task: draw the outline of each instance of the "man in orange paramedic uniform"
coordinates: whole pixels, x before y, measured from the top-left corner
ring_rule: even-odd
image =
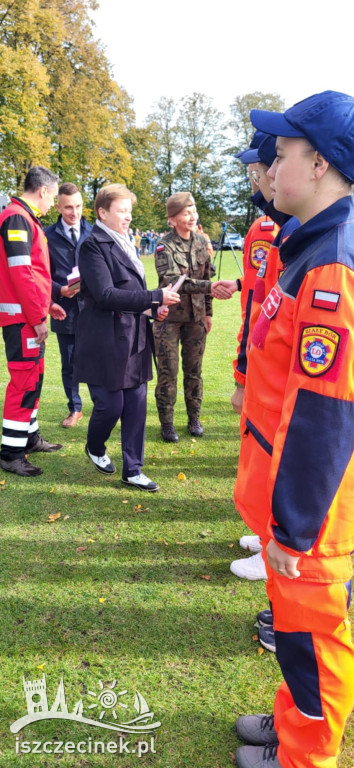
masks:
[[[328,90],[303,100],[282,114],[251,110],[251,120],[258,128],[277,136],[277,157],[268,173],[272,181],[275,207],[299,218],[301,225],[280,249],[285,270],[265,300],[251,338],[246,386],[247,421],[241,447],[239,470],[235,491],[236,506],[249,525],[256,509],[263,508],[268,517],[268,589],[273,609],[277,656],[284,678],[275,699],[274,718],[261,715],[239,717],[236,726],[237,733],[248,745],[236,750],[238,768],[335,768],[345,724],[354,702],[354,652],[347,615],[352,571],[350,553],[354,548],[354,528],[352,506],[354,491],[353,437],[354,433],[354,253],[354,204],[350,189],[354,179],[354,97]]]

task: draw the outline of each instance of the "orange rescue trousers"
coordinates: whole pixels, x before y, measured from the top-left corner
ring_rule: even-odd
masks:
[[[282,768],[335,768],[346,721],[354,705],[354,651],[348,618],[349,584],[305,582],[300,579],[290,580],[273,572],[268,578],[267,588],[272,602],[277,656],[284,678],[276,695],[274,706],[275,725],[279,740],[277,756]]]

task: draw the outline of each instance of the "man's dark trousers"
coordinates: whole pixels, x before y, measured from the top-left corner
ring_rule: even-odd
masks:
[[[62,380],[65,392],[68,399],[68,405],[69,413],[78,412],[82,412],[82,401],[79,392],[79,385],[74,383],[73,382],[73,365],[75,345],[75,334],[63,334],[57,333],[58,342],[61,356],[61,360]]]

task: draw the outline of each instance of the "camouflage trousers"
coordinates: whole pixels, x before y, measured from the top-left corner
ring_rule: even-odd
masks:
[[[161,423],[173,422],[174,408],[177,396],[177,379],[179,364],[179,342],[181,342],[181,351],[183,375],[184,394],[187,413],[189,417],[200,414],[203,394],[203,383],[201,375],[202,363],[206,340],[206,330],[204,320],[183,323],[173,322],[154,322],[154,335],[156,354],[158,365],[158,378],[155,393],[157,407]]]

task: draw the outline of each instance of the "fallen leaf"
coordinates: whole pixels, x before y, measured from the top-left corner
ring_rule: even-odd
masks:
[[[103,603],[108,599],[106,598],[99,598],[99,602],[102,603]]]
[[[128,500],[123,500],[122,502],[123,504],[127,504],[128,502]]]
[[[168,546],[168,542],[164,539],[163,538],[159,538],[159,542],[166,544],[164,545],[167,546]]]
[[[54,487],[50,489],[50,493],[54,493],[55,490]]]
[[[190,452],[190,455],[194,455],[195,453],[194,449],[193,451],[192,449]]]
[[[172,450],[171,453],[171,455],[176,454],[180,453],[179,452],[178,450]]]
[[[230,752],[229,751],[229,756],[232,762],[234,763],[236,762],[235,755],[234,753]]]
[[[63,471],[63,474],[67,476],[69,476],[69,473],[65,471]]]
[[[90,538],[87,540],[89,543],[93,543],[96,541],[94,539]]]
[[[203,538],[208,536],[213,535],[213,532],[209,530],[204,530],[199,533],[199,536]]]
[[[180,472],[177,477],[177,479],[181,481],[185,481],[186,480],[186,476],[185,475],[183,472]]]
[[[208,581],[212,580],[211,579],[211,576],[209,575],[200,575],[197,577]]]
[[[61,517],[61,513],[59,511],[58,513],[50,514],[48,517],[48,522],[54,522],[60,518]]]
[[[116,541],[119,540],[120,537],[118,533],[117,532],[114,536],[114,538]]]
[[[76,551],[77,552],[81,552],[87,550],[87,546],[81,546],[77,548]]]
[[[228,548],[233,548],[234,547],[234,543],[230,543],[228,546]]]
[[[259,647],[257,651],[258,655],[263,655],[264,651],[264,648],[260,647]]]
[[[0,483],[1,486],[4,486],[6,481],[5,480],[1,480]]]
[[[67,454],[66,453],[62,453],[60,454],[59,455],[59,456],[64,457],[66,457]]]
[[[186,543],[187,542],[177,541],[176,544],[179,545],[184,546]]]
[[[140,504],[134,506],[135,511],[139,511],[141,509],[142,505]]]
[[[196,439],[194,438],[192,438],[191,441],[192,443],[196,443]]]
[[[47,663],[43,663],[39,665],[37,665],[37,667],[40,671],[41,670],[43,669],[46,664]]]
[[[69,515],[65,515],[63,519],[65,520],[69,519],[70,516]]]
[[[251,639],[254,641],[257,641],[258,639],[258,635],[253,635]]]

